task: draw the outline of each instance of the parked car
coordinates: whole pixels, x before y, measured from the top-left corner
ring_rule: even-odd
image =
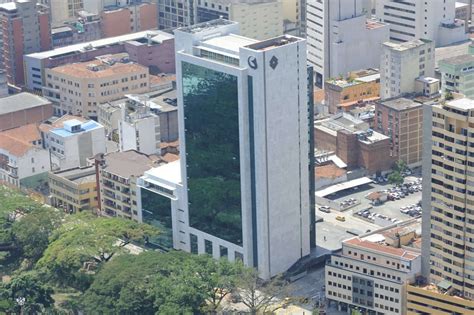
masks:
[[[337,217],[336,215],[336,220],[343,222],[347,221],[346,220],[344,216],[342,216],[338,215]]]
[[[330,207],[326,206],[320,206],[319,209],[320,211],[326,213],[330,213]]]

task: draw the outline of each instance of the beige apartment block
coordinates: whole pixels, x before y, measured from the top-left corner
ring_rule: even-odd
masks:
[[[436,284],[443,281],[448,281],[452,289],[459,295],[474,300],[474,177],[474,100],[463,98],[432,106],[431,123],[431,152],[426,152],[431,155],[431,183],[430,197],[424,196],[424,200],[430,200],[431,214],[427,219],[431,222],[429,255],[430,263],[430,281]]]
[[[55,113],[58,115],[69,114],[78,115],[97,120],[98,113],[98,104],[103,103],[121,98],[126,94],[145,93],[149,88],[149,75],[148,68],[129,61],[127,54],[101,56],[91,61],[69,64],[46,70],[46,85],[43,89],[43,95],[54,102],[55,106]]]

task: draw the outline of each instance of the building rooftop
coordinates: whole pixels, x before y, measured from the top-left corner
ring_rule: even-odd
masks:
[[[75,119],[71,119],[69,120],[63,120],[63,127],[51,129],[50,132],[56,135],[64,138],[73,136],[85,132],[87,132],[104,127],[102,125],[92,120],[90,120],[83,122],[79,120]],[[72,130],[74,126],[81,126],[77,131]]]
[[[19,127],[0,132],[0,148],[8,152],[12,155],[17,156],[22,156],[26,153],[32,148],[36,146],[41,149],[40,143],[41,137],[40,133],[36,124],[31,124]],[[35,144],[33,143],[39,141]]]
[[[176,31],[179,31],[194,34],[215,29],[216,29],[222,26],[227,25],[237,24],[237,22],[235,22],[223,19],[218,19],[206,22],[192,25],[192,26],[178,28]]]
[[[181,174],[180,161],[179,159],[172,162],[155,167],[147,171],[145,175],[149,175],[148,176],[157,178],[162,179],[168,182],[178,184],[181,182]]]
[[[125,61],[115,62],[110,63],[106,61],[96,60],[78,63],[68,64],[50,69],[53,72],[83,79],[102,78],[114,76],[121,74],[127,74],[139,72],[148,72],[147,68],[139,64]]]
[[[283,35],[281,36],[262,41],[257,42],[246,46],[248,48],[254,50],[258,50],[263,51],[272,49],[276,48],[296,42],[303,40],[303,39],[296,37],[288,35]]]
[[[63,115],[65,116],[59,117],[61,118],[55,117],[46,122],[42,123],[39,127],[40,131],[44,133],[46,133],[53,129],[58,128],[63,128],[65,122],[71,120],[76,120],[81,122],[85,122],[88,120],[84,118],[79,116],[67,115]]]
[[[460,98],[462,99],[458,99],[446,102],[445,106],[462,110],[467,111],[465,110],[470,110],[474,109],[474,100],[467,98]]]
[[[422,104],[418,102],[416,102],[412,99],[403,97],[399,97],[395,98],[382,101],[379,103],[381,104],[392,109],[396,111],[402,111],[419,107],[423,106],[422,105]]]
[[[54,175],[65,178],[66,179],[77,184],[89,183],[94,182],[96,181],[96,177],[95,166],[89,166],[85,167],[80,167],[63,170],[57,171],[53,173]]]
[[[347,172],[345,169],[338,167],[335,163],[331,162],[331,163],[324,165],[318,165],[315,169],[315,174],[317,178],[328,178],[332,179],[337,178],[346,174]]]
[[[414,252],[401,248],[397,248],[389,246],[380,242],[373,242],[369,240],[360,239],[359,237],[355,237],[344,242],[344,244],[347,245],[377,252],[400,258],[403,258],[407,260],[413,260],[419,257],[421,254]]]
[[[386,26],[387,24],[381,22],[376,20],[377,19],[368,19],[366,22],[366,29],[370,30],[375,29],[377,29]]]
[[[253,39],[233,34],[228,34],[230,35],[219,36],[211,38],[207,40],[201,41],[200,45],[206,48],[216,49],[221,50],[228,51],[234,54],[238,54],[241,47],[247,46],[259,42]]]
[[[27,57],[41,59],[53,58],[58,57],[64,55],[68,55],[81,52],[93,50],[125,42],[134,41],[142,39],[147,39],[149,37],[153,38],[159,35],[159,40],[169,39],[173,39],[175,37],[173,35],[162,31],[154,30],[148,30],[146,31],[138,32],[119,36],[106,38],[94,41],[83,43],[62,47],[47,51],[29,54],[24,57]]]
[[[392,50],[399,51],[405,51],[419,47],[427,43],[431,43],[432,41],[424,39],[418,39],[414,40],[400,43],[391,42],[387,42],[383,43],[383,45],[392,49]]]
[[[474,63],[474,55],[468,54],[463,54],[465,55],[461,55],[455,56],[441,60],[440,59],[440,64],[451,65],[455,65],[453,66],[460,65],[470,64]]]
[[[132,176],[138,177],[143,175],[146,171],[156,166],[155,160],[146,155],[133,150],[122,152],[115,152],[104,155],[105,165],[104,170],[111,173],[119,176],[123,178],[129,178]]]
[[[0,98],[0,115],[27,109],[41,106],[51,104],[51,102],[44,98],[40,96],[29,93],[24,92],[24,93],[15,94],[11,96]]]

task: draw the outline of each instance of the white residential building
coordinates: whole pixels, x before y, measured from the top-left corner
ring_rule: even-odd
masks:
[[[381,87],[380,95],[382,100],[384,99],[396,97],[403,94],[415,92],[417,87],[416,79],[422,77],[434,77],[435,55],[434,43],[429,40],[419,39],[402,43],[387,42],[383,44],[383,51],[380,63]]]
[[[308,77],[305,40],[290,36],[282,36],[264,41],[239,36],[239,23],[220,19],[176,30],[177,89],[180,151],[180,178],[169,181],[154,180],[154,189],[171,199],[173,242],[174,248],[194,253],[206,253],[216,258],[226,257],[230,260],[242,260],[246,265],[256,267],[262,278],[267,279],[286,270],[309,253],[315,239],[314,228],[310,223],[314,214],[311,197],[314,177],[309,157],[311,116],[307,97]]]
[[[98,123],[92,120],[87,120],[79,117],[69,116],[67,115],[55,121],[51,125],[43,124],[39,127],[43,130],[43,136],[45,143],[45,147],[50,150],[53,165],[58,168],[63,169],[67,169],[87,165],[87,159],[97,154],[106,152],[105,135],[105,128]]]
[[[436,47],[445,46],[453,43],[462,41],[468,38],[465,32],[464,21],[455,19],[455,0],[433,0],[429,1],[425,0],[407,0],[403,1],[397,0],[376,0],[376,15],[377,19],[390,25],[390,40],[403,42],[422,38],[431,40],[435,43]]]
[[[347,1],[343,0],[307,0],[307,23],[308,61],[314,68],[315,78],[315,84],[322,88],[324,81],[332,77],[346,74],[351,71],[369,68],[378,68],[382,49],[381,44],[389,40],[389,28],[386,24],[366,18],[370,13],[370,2],[366,0]]]
[[[406,314],[406,288],[408,283],[415,283],[416,279],[421,273],[421,254],[420,249],[421,219],[412,219],[412,220],[392,226],[358,237],[343,241],[341,251],[333,255],[325,268],[325,275],[326,297],[330,303],[336,303],[340,309],[352,314],[351,310],[355,310],[362,314],[380,314],[393,315]]]
[[[145,100],[129,95],[127,101],[121,105],[121,110],[122,116],[118,123],[119,145],[121,151],[135,150],[148,155],[155,154],[161,155],[160,142],[160,117],[151,112],[151,111]]]
[[[31,124],[19,127],[0,132],[0,180],[12,185],[19,187],[24,179],[37,175],[47,173],[50,169],[50,162],[48,150],[43,149],[41,135],[36,124]]]

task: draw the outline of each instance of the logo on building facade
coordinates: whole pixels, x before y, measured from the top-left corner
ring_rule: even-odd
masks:
[[[248,59],[248,63],[249,67],[253,69],[257,69],[258,65],[257,67],[257,61],[255,57],[253,56],[249,56]]]
[[[271,68],[274,70],[275,70],[276,66],[277,68],[278,62],[278,58],[274,56],[270,59],[270,63],[269,63]]]

